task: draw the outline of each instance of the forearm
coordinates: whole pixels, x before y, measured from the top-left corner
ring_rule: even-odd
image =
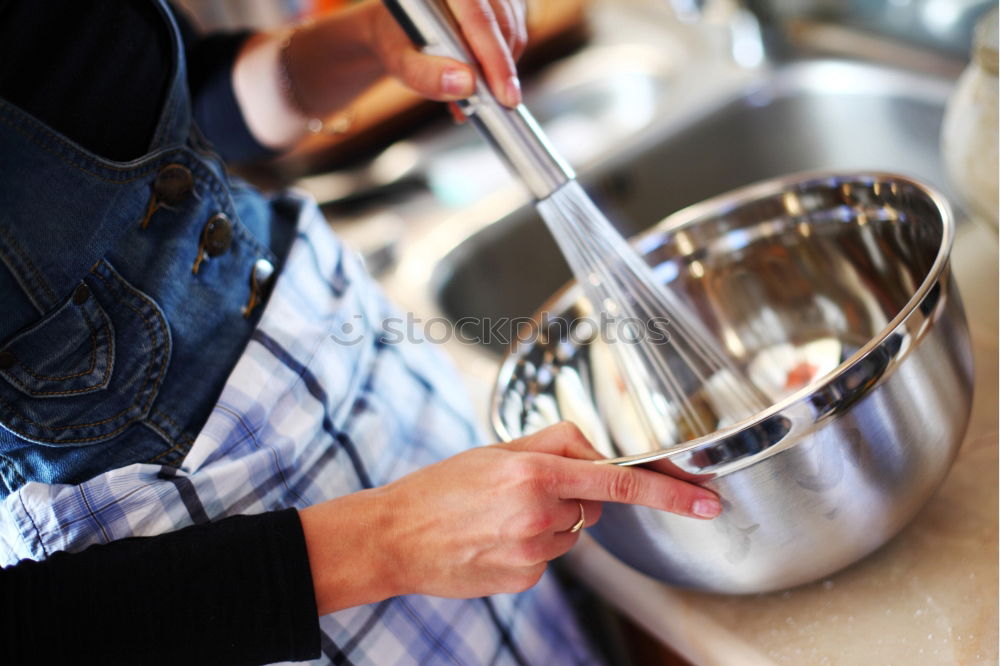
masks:
[[[393,513],[387,508],[382,489],[372,489],[358,492],[303,509],[299,513],[306,544],[318,611],[322,615],[342,609],[375,602],[409,592],[401,586],[400,566],[390,546],[393,530]]]
[[[289,147],[305,133],[309,118],[321,118],[347,108],[352,100],[389,73],[417,93],[434,100],[450,102],[469,97],[474,91],[475,73],[469,64],[418,52],[380,1],[370,0],[297,28],[289,41],[287,31],[256,35],[245,43],[233,68],[233,89],[250,132],[262,144],[275,150]],[[520,87],[513,61],[525,45],[524,12],[519,3],[506,0],[447,0],[491,89],[504,104],[513,107],[521,101]]]
[[[321,118],[348,107],[352,101],[387,74],[385,69],[370,47],[372,22],[379,3],[363,3],[309,24],[298,27],[289,41],[289,30],[254,35],[244,45],[233,68],[233,84],[237,99],[247,124],[256,139],[272,149],[288,148],[305,133],[308,119],[315,117]]]

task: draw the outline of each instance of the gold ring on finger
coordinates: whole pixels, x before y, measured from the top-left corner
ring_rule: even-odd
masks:
[[[579,511],[579,520],[569,529],[569,533],[576,533],[580,531],[583,527],[585,523],[585,515],[584,508],[581,502],[578,501]]]

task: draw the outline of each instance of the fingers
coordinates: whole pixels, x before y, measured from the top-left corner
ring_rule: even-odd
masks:
[[[503,0],[489,0],[489,4],[494,16],[499,30],[512,56],[515,49],[515,39],[514,32],[517,30],[514,24],[515,20],[512,8]]]
[[[571,523],[567,522],[565,531],[567,531],[576,525],[580,519],[580,511],[582,506],[584,522],[580,529],[590,527],[599,522],[602,512],[602,502],[587,500],[568,500],[565,502],[572,507],[571,511],[575,510],[571,519]]]
[[[502,31],[499,18],[493,4],[488,0],[448,0],[448,4],[463,32],[467,42],[483,71],[490,88],[500,102],[512,108],[521,102],[520,84],[516,72],[513,56]],[[515,20],[512,13],[502,8],[500,14],[507,18],[509,13],[511,23]],[[506,2],[498,1],[496,4],[508,7]]]
[[[528,28],[527,7],[525,3],[518,0],[514,0],[510,4],[514,11],[516,17],[515,21],[518,31],[518,36],[513,53],[515,60],[519,60],[527,47],[529,37]]]
[[[553,458],[551,463],[560,469],[554,476],[561,497],[636,504],[687,516],[705,519],[713,518],[721,513],[721,504],[716,494],[705,488],[665,475],[643,469],[606,464],[597,464],[563,458]]]
[[[573,532],[569,530],[580,520],[580,508],[583,507],[585,527],[593,526],[600,519],[602,505],[598,502],[588,501],[567,500],[561,502],[559,507],[554,511],[553,524],[558,526],[554,532],[549,531],[519,541],[515,558],[524,565],[528,566],[540,563],[546,563],[564,554],[574,546],[582,532]]]
[[[517,594],[531,588],[540,580],[546,569],[546,562],[525,566],[512,570],[506,577],[506,582],[499,591],[505,593]]]
[[[533,540],[525,542],[522,547],[522,556],[526,559],[526,564],[547,563],[565,554],[576,544],[580,536],[580,532],[572,533],[566,531],[537,537]]]
[[[527,41],[523,0],[448,0],[449,8],[460,26],[474,57],[479,64],[490,88],[501,103],[513,107],[521,102],[520,86],[514,63],[515,59],[525,48]],[[454,60],[429,56],[420,53],[384,7],[376,6],[370,43],[388,71],[417,92],[429,98],[441,101],[453,101],[471,96],[474,91],[474,72],[472,67]]]
[[[500,30],[515,61],[519,59],[527,44],[527,32],[523,2],[507,0],[489,0],[497,20]]]
[[[552,534],[541,535],[519,542],[513,550],[510,556],[510,561],[516,563],[523,567],[532,567],[538,565],[544,565],[568,552],[578,542],[581,532],[575,532],[563,531]]]
[[[577,500],[583,507],[585,518],[584,527],[590,527],[597,523],[600,519],[602,514],[602,503],[600,502],[587,500]]]
[[[640,468],[592,463],[603,458],[590,444],[576,425],[569,422],[562,422],[531,435],[499,446],[512,451],[550,454],[552,458],[536,461],[552,468],[539,471],[548,487],[556,484],[554,490],[564,499],[576,498],[597,501],[611,501],[641,505],[678,514],[705,519],[713,518],[721,512],[721,504],[716,494],[700,486],[663,474]]]
[[[394,73],[416,92],[431,99],[449,102],[467,98],[474,93],[474,72],[470,67],[451,59],[423,54],[410,46],[400,52]]]
[[[472,67],[452,59],[428,55],[416,49],[409,38],[380,2],[376,7],[369,40],[372,49],[376,52],[387,72],[400,80],[417,93],[434,100],[451,102],[471,96],[474,92],[475,74]]]
[[[590,461],[604,459],[602,455],[596,451],[577,426],[571,422],[564,421],[530,435],[499,446],[514,451],[529,451]]]
[[[579,521],[581,506],[583,510],[584,523],[583,527],[589,527],[597,523],[601,515],[601,503],[597,501],[569,499],[560,501],[553,514],[552,529],[548,532],[557,534],[569,531]]]
[[[426,97],[440,101],[453,101],[466,98],[473,94],[475,82],[473,69],[469,66],[452,59],[424,54],[414,47],[407,36],[391,17],[387,17],[381,24],[382,28],[377,42],[380,48],[381,58],[388,71],[416,92]]]

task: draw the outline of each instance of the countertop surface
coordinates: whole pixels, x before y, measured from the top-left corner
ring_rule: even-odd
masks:
[[[951,261],[968,317],[975,358],[975,393],[969,428],[955,464],[944,483],[913,522],[884,547],[861,562],[819,582],[782,592],[748,596],[719,596],[677,589],[647,578],[615,559],[592,540],[584,540],[567,556],[571,571],[613,605],[695,664],[876,664],[881,665],[996,664],[998,659],[998,291],[997,234],[974,222],[960,225]]]

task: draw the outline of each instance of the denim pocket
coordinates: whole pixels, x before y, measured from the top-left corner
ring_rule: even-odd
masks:
[[[148,413],[164,376],[170,357],[170,333],[163,313],[150,297],[131,286],[104,260],[89,273],[84,282],[61,305],[33,325],[0,344],[4,367],[0,372],[0,420],[5,428],[24,439],[44,444],[92,444],[108,440]]]
[[[114,357],[114,331],[109,317],[94,297],[90,297],[89,288],[83,283],[58,309],[3,344],[4,364],[10,366],[0,372],[0,376],[28,397],[52,398],[96,391],[106,388],[110,380]]]

